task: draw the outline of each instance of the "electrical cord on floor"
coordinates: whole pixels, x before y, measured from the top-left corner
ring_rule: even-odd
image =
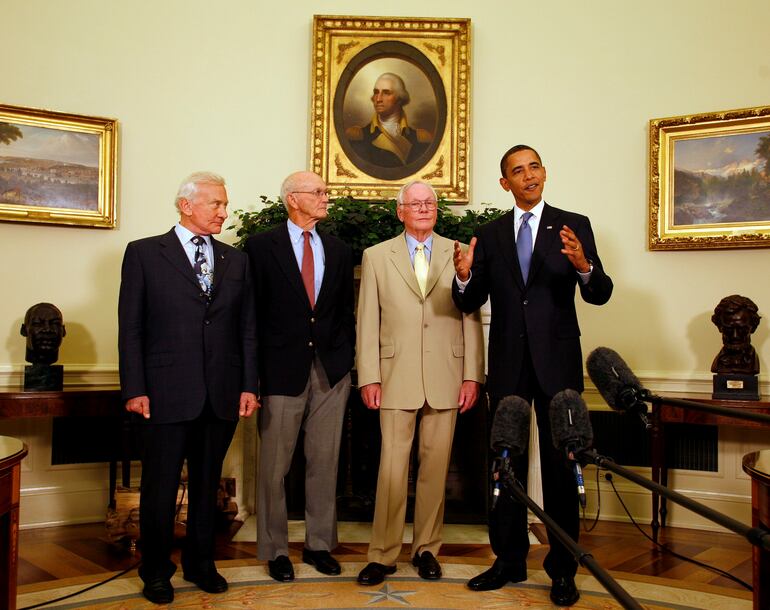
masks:
[[[599,487],[599,468],[597,468],[596,471],[597,505],[597,510],[595,518],[593,522],[590,526],[586,526],[585,508],[581,508],[582,513],[583,531],[590,532],[594,530],[598,523],[601,509],[601,495]]]
[[[57,598],[19,609],[20,610],[30,610],[42,607],[71,598],[104,585],[120,577],[137,568],[143,562],[139,560],[131,566],[116,574],[104,580],[72,593]],[[177,505],[174,518],[178,519],[181,511],[186,493],[187,487],[186,483],[182,482],[182,494]]]
[[[106,584],[124,575],[138,567],[141,563],[141,559],[131,566],[116,574],[104,580],[72,593],[57,598],[19,609],[20,610],[30,610],[42,607],[71,598]]]
[[[753,587],[741,579],[719,568],[715,567],[678,553],[674,551],[665,544],[662,544],[656,541],[639,526],[632,516],[614,484],[613,476],[610,472],[606,472],[604,476],[606,480],[610,483],[621,505],[628,516],[632,523],[645,537],[662,550],[678,558],[719,574],[735,582],[750,591],[753,591]]]

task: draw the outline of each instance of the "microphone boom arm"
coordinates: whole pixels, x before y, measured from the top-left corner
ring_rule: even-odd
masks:
[[[505,464],[500,472],[503,487],[510,497],[525,504],[546,526],[549,531],[570,551],[579,564],[588,569],[595,578],[622,606],[626,610],[643,610],[642,606],[607,572],[599,565],[591,554],[581,547],[536,503],[519,487],[509,464]]]
[[[634,472],[617,464],[610,458],[601,455],[591,449],[581,449],[576,454],[576,459],[593,464],[610,471],[670,500],[723,527],[746,538],[753,545],[770,550],[770,532],[762,528],[754,527],[749,527],[738,521],[731,518],[664,486],[649,480]]]

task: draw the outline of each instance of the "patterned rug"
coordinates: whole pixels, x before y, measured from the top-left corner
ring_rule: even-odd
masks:
[[[521,608],[532,610],[555,608],[549,599],[550,580],[541,569],[530,569],[527,581],[488,592],[471,592],[465,585],[466,581],[488,567],[477,559],[441,558],[444,576],[439,582],[420,580],[411,564],[399,563],[397,573],[380,586],[364,587],[356,584],[356,576],[365,564],[361,561],[344,561],[344,556],[340,558],[343,570],[340,576],[324,577],[309,566],[295,562],[296,581],[284,585],[269,578],[264,565],[253,560],[218,561],[218,568],[230,584],[229,591],[220,595],[208,595],[182,579],[179,573],[174,577],[175,601],[166,608],[183,609],[351,609],[374,608],[451,609],[498,609]],[[695,610],[751,610],[751,593],[698,584],[690,584],[657,578],[643,579],[627,574],[613,574],[625,590],[647,609]],[[134,571],[125,576],[81,595],[50,605],[44,608],[118,610],[161,607],[146,601],[141,594],[141,582]],[[20,587],[17,606],[20,610],[84,588],[101,579],[81,577]],[[609,610],[621,607],[594,578],[581,570],[575,579],[582,596],[573,608],[584,610]]]

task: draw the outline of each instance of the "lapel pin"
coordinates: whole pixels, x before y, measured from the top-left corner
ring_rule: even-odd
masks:
[[[547,230],[551,230],[552,228],[551,224],[550,226],[549,224],[546,228]]]

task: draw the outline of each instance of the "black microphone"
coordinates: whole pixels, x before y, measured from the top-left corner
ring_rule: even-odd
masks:
[[[592,446],[593,433],[587,408],[585,403],[578,391],[567,389],[556,394],[550,403],[549,414],[553,443],[556,448],[565,450],[568,458],[571,462],[576,481],[579,501],[582,507],[586,508],[586,495],[582,469],[578,459],[579,452]]]
[[[586,363],[588,374],[604,399],[613,410],[636,412],[648,430],[652,427],[647,417],[647,406],[644,401],[651,398],[651,394],[646,390],[621,357],[614,350],[604,347],[598,347],[589,354]]]
[[[490,438],[491,449],[498,455],[493,461],[493,476],[495,480],[492,496],[491,509],[494,510],[502,488],[500,473],[510,469],[509,463],[511,457],[520,456],[528,449],[531,406],[526,400],[514,395],[502,398],[497,406],[493,421]]]

